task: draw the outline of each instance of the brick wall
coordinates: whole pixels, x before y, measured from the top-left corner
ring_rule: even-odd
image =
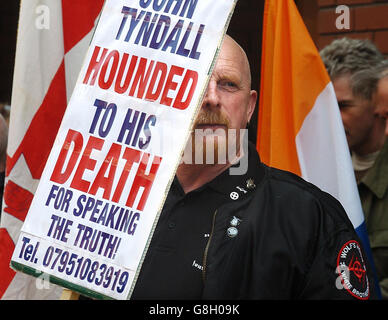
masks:
[[[316,43],[319,49],[330,43],[336,38],[340,38],[345,36],[355,38],[368,39],[375,43],[384,54],[388,56],[388,0],[316,0],[318,5],[317,22],[317,34],[315,38]],[[335,12],[336,7],[340,5],[346,5],[350,10],[350,29],[337,30],[336,26],[336,19],[342,14]]]

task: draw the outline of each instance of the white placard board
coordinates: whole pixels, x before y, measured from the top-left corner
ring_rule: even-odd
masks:
[[[206,0],[106,0],[101,16],[74,90],[24,224],[10,264],[14,269],[39,277],[44,275],[55,283],[95,298],[129,299],[150,240],[190,132],[191,127],[201,103],[217,53],[237,0],[210,1]]]

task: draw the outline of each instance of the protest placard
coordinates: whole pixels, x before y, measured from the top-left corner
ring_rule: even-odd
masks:
[[[23,227],[11,261],[12,268],[38,277],[44,274],[50,281],[95,298],[126,299],[130,297],[170,185],[175,173],[208,82],[217,53],[237,0],[210,1],[206,0],[106,0],[104,7],[73,93]]]

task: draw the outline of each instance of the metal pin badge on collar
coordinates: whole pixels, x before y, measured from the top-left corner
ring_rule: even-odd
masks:
[[[251,190],[255,189],[256,187],[255,182],[254,184],[254,180],[255,179],[251,178],[247,180],[246,183],[246,187]]]
[[[236,192],[231,192],[230,194],[230,198],[233,200],[238,200],[239,198],[239,194]]]
[[[243,188],[239,187],[241,186],[236,186],[237,189],[245,194],[248,192]]]

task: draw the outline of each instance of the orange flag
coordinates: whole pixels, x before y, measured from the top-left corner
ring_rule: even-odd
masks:
[[[301,171],[298,160],[295,139],[307,115],[311,110],[318,96],[330,81],[316,48],[293,1],[286,0],[278,1],[265,1],[262,58],[262,69],[258,130],[258,148],[263,162],[272,166],[284,169],[300,175]]]
[[[364,245],[370,262],[373,261],[371,253],[360,200],[345,134],[333,86],[318,52],[306,28],[293,0],[266,0],[264,12],[261,76],[257,147],[262,160],[265,164],[295,173],[329,193],[340,201]]]

